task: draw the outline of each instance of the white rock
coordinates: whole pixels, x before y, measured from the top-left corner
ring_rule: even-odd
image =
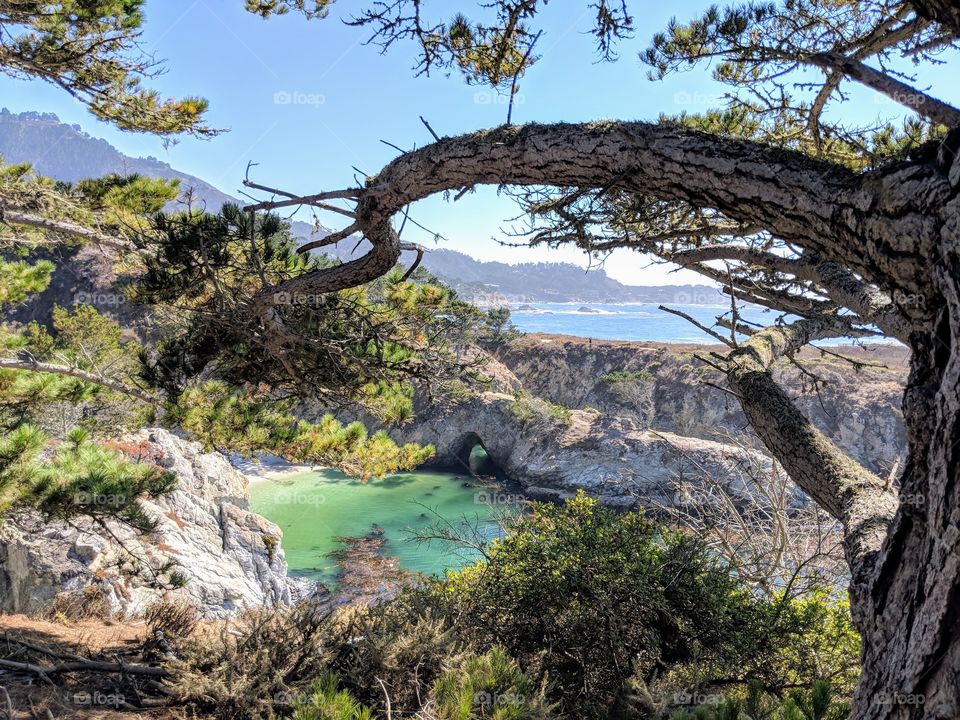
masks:
[[[275,524],[250,511],[245,479],[219,452],[204,453],[199,444],[184,440],[163,429],[146,429],[128,439],[142,444],[145,454],[176,475],[176,489],[160,498],[142,502],[147,512],[159,522],[155,531],[145,535],[114,523],[110,528],[122,544],[92,523],[83,520],[72,523],[81,531],[63,523],[42,524],[38,517],[22,516],[8,521],[0,531],[0,609],[6,612],[34,612],[46,609],[58,593],[93,586],[99,588],[112,607],[121,614],[137,615],[162,596],[179,596],[193,601],[206,618],[222,618],[245,606],[290,604],[292,587],[280,543],[281,533]],[[172,559],[187,580],[185,588],[169,591],[153,588],[148,571],[137,577],[117,570],[116,564],[130,561],[132,556],[155,568]]]

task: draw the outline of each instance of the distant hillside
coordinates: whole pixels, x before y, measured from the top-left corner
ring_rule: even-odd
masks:
[[[465,297],[481,304],[499,304],[530,302],[667,302],[682,304],[714,304],[724,301],[726,297],[710,286],[626,286],[611,278],[602,269],[586,270],[570,263],[527,263],[514,265],[498,262],[480,262],[463,253],[445,249],[432,249],[423,263],[428,269],[456,289]],[[123,154],[107,142],[84,133],[80,126],[61,123],[55,114],[30,112],[15,114],[3,108],[0,112],[0,155],[8,162],[31,162],[38,173],[60,180],[69,181],[115,173],[180,179],[183,191],[192,191],[193,201],[215,212],[226,202],[243,203],[197,177],[181,172],[154,157],[134,158]],[[327,252],[347,260],[356,242],[347,239]],[[295,222],[293,228],[297,237],[310,238],[314,227],[306,223]],[[362,245],[357,252],[361,254],[366,250]]]
[[[500,262],[482,262],[456,251],[441,249],[431,251],[424,263],[431,271],[459,291],[463,296],[483,304],[546,302],[622,303],[627,302],[667,302],[681,304],[715,304],[728,302],[728,298],[712,287],[701,285],[627,286],[608,276],[603,269],[586,270],[571,263],[525,263],[512,265]]]
[[[217,211],[224,203],[238,201],[203,180],[174,169],[168,164],[152,157],[136,158],[125,155],[104,140],[91,137],[82,131],[79,125],[68,125],[60,122],[55,114],[30,112],[13,115],[4,107],[0,112],[0,154],[7,163],[30,162],[39,174],[69,182],[113,173],[124,174],[139,174],[170,179],[179,179],[184,190],[193,189],[195,199],[212,211]]]

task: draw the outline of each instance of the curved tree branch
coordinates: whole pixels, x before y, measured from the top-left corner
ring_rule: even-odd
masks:
[[[356,204],[356,222],[374,248],[362,258],[292,279],[261,294],[257,301],[269,305],[269,296],[278,288],[288,292],[322,293],[364,283],[386,273],[399,258],[399,239],[389,220],[409,204],[434,194],[479,184],[621,189],[713,209],[738,222],[764,228],[775,228],[780,238],[849,266],[871,282],[912,292],[924,284],[930,269],[922,259],[929,220],[922,206],[884,197],[891,180],[885,175],[858,176],[850,171],[797,153],[741,140],[714,136],[671,125],[628,122],[510,126],[442,140],[398,157],[367,183]]]

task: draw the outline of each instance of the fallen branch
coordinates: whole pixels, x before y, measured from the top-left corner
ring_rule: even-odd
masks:
[[[136,664],[132,665],[91,660],[71,661],[49,667],[46,667],[32,663],[0,659],[0,667],[23,671],[42,676],[46,676],[78,672],[113,673],[154,677],[169,677],[170,673],[165,668]]]

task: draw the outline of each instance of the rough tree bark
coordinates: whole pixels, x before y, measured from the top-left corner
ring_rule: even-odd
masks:
[[[659,124],[607,122],[582,125],[538,125],[506,127],[440,141],[397,158],[353,194],[357,203],[354,223],[375,246],[364,258],[287,281],[265,291],[256,301],[267,305],[273,292],[321,293],[364,282],[387,272],[399,258],[399,240],[390,219],[410,203],[436,193],[484,184],[620,189],[721,211],[725,217],[769,231],[819,260],[812,272],[850,305],[870,309],[880,321],[889,313],[889,333],[908,342],[914,354],[904,408],[910,443],[900,494],[912,501],[899,503],[882,481],[848,458],[810,425],[769,375],[771,362],[804,342],[832,331],[812,320],[759,334],[730,354],[728,378],[756,432],[801,487],[845,524],[847,554],[853,573],[852,606],[864,642],[863,675],[855,701],[855,718],[960,718],[960,362],[960,163],[957,159],[960,131],[917,154],[912,160],[860,175],[791,152]]]
[[[938,22],[950,29],[954,35],[960,37],[960,7],[955,0],[912,0],[911,4],[921,17]]]

